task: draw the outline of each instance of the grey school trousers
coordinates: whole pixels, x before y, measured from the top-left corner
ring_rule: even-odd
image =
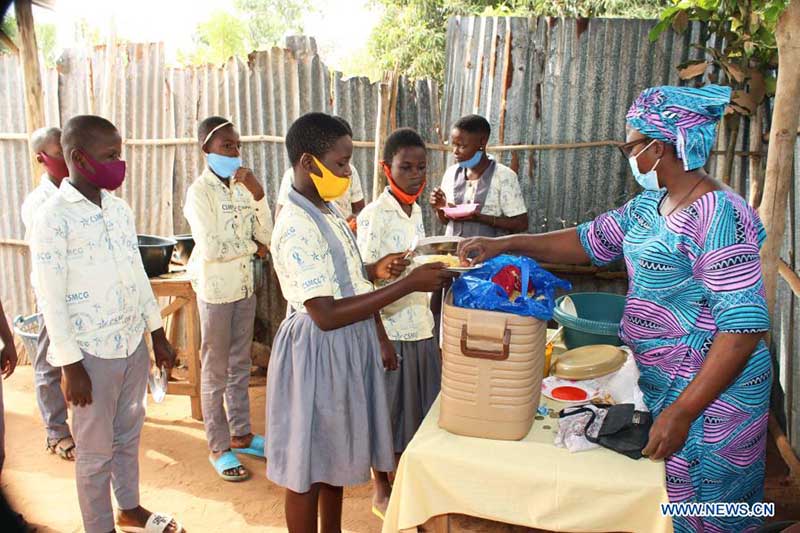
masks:
[[[248,389],[251,363],[251,347],[256,309],[256,296],[225,304],[213,304],[198,300],[198,307],[201,323],[201,406],[209,448],[213,453],[230,449],[231,436],[240,437],[251,433]]]
[[[138,452],[140,436],[145,416],[145,399],[149,362],[149,351],[143,339],[136,351],[126,358],[112,359],[99,358],[85,353],[82,363],[92,381],[92,404],[82,407],[73,406],[73,436],[76,443],[76,477],[79,502],[86,533],[106,533],[115,530],[115,521],[111,499],[111,487],[120,510],[129,510],[139,506],[139,471]]]
[[[45,427],[48,440],[55,441],[71,436],[67,423],[68,409],[61,386],[62,371],[60,367],[54,367],[47,362],[46,357],[50,342],[45,325],[42,321],[39,333],[37,351],[33,362],[34,372],[34,381],[36,397]]]

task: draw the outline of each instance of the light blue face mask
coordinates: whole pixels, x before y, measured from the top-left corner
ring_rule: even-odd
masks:
[[[469,169],[473,168],[479,164],[483,157],[484,153],[482,150],[478,150],[473,157],[468,160],[459,162],[457,163],[460,168]]]
[[[207,162],[210,169],[218,176],[226,179],[232,177],[238,169],[242,167],[242,161],[241,157],[235,157],[225,156],[214,153],[209,153],[207,156]]]
[[[652,140],[647,146],[634,156],[629,157],[629,162],[632,173],[637,182],[641,186],[646,190],[655,191],[660,190],[656,169],[660,162],[661,158],[658,159],[652,169],[646,173],[641,173],[638,166],[637,158],[649,148],[656,140]]]

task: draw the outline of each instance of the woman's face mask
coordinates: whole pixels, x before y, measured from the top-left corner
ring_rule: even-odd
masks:
[[[641,173],[638,166],[637,158],[648,149],[655,141],[655,139],[650,141],[641,151],[634,156],[629,157],[629,162],[633,176],[640,185],[646,190],[656,191],[660,189],[657,173],[656,169],[662,159],[660,157],[651,169],[651,170],[646,173]]]

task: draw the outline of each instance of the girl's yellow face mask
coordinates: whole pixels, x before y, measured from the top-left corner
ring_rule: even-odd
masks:
[[[315,156],[311,156],[322,174],[321,176],[310,172],[310,176],[321,198],[327,202],[332,201],[342,196],[348,189],[350,185],[350,177],[341,177],[336,175],[318,160]]]

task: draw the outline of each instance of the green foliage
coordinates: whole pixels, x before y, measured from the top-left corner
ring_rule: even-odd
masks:
[[[288,33],[302,33],[302,18],[314,8],[310,4],[296,0],[235,0],[235,12],[217,10],[205,21],[198,25],[194,39],[194,49],[190,51],[179,51],[178,60],[183,63],[206,64],[222,64],[232,56],[245,57],[249,51],[264,49],[281,44],[284,36]]]
[[[35,29],[37,44],[37,46],[43,56],[44,62],[47,67],[54,67],[58,58],[56,54],[56,26],[53,24],[35,24]]]
[[[188,57],[193,63],[200,64],[208,63],[215,64],[222,64],[233,56],[243,56],[247,54],[248,34],[247,24],[238,17],[224,11],[216,11],[205,21],[198,25],[194,39],[196,48]]]
[[[235,6],[248,26],[250,49],[263,49],[280,44],[286,32],[298,34],[302,32],[302,18],[314,9],[309,3],[295,0],[236,0]]]
[[[56,52],[56,28],[54,24],[35,23],[34,27],[37,41],[37,46],[44,60],[45,65],[49,67],[54,67],[57,59]],[[8,15],[0,23],[0,30],[19,46],[19,34],[15,17]],[[9,52],[4,46],[0,45],[0,50]]]
[[[663,11],[660,21],[650,33],[651,40],[656,40],[660,34],[670,28],[678,33],[684,33],[692,20],[706,24],[708,38],[714,37],[719,46],[710,47],[704,42],[694,44],[708,54],[710,61],[694,62],[677,66],[682,79],[691,79],[704,75],[710,67],[715,67],[709,74],[710,80],[734,87],[732,102],[734,110],[743,115],[750,115],[763,100],[766,95],[774,93],[775,81],[771,74],[777,63],[777,44],[775,38],[775,31],[778,19],[789,0],[673,0],[672,5]]]
[[[668,4],[668,0],[375,0],[384,6],[384,14],[379,24],[372,32],[369,48],[379,70],[390,71],[396,70],[412,78],[428,77],[441,81],[444,76],[445,48],[447,21],[449,17],[463,15],[504,16],[535,16],[582,17],[595,16],[641,18],[656,18],[661,9]]]

